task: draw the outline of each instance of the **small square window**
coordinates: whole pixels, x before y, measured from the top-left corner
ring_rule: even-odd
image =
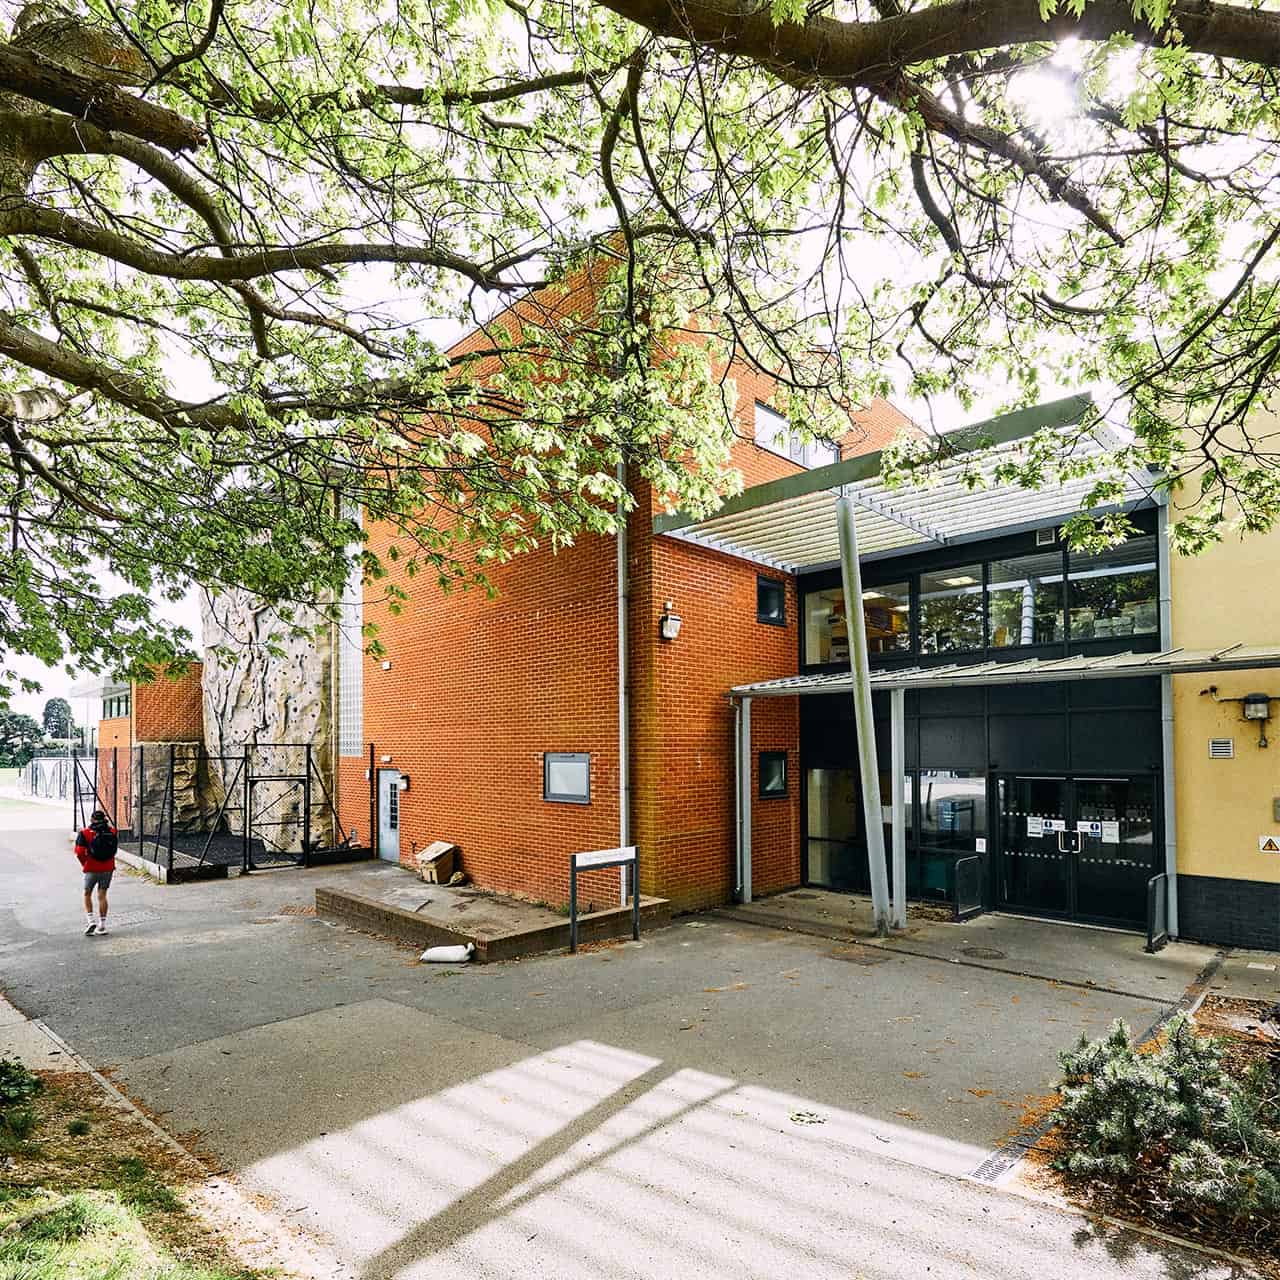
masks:
[[[786,587],[784,582],[760,575],[757,579],[757,621],[771,625],[786,626]]]
[[[759,794],[761,798],[785,797],[787,793],[787,751],[761,751],[759,755]]]
[[[544,800],[548,801],[586,805],[590,803],[589,753],[549,753],[544,753]]]

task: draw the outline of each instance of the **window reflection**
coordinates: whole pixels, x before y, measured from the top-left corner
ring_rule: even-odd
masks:
[[[983,646],[982,591],[982,565],[974,564],[920,575],[920,647],[922,653],[941,653],[977,649]]]
[[[1049,643],[1063,638],[1062,559],[1059,552],[991,561],[989,573],[988,595],[990,647],[995,648]]]
[[[845,663],[849,661],[849,637],[843,589],[836,587],[806,593],[804,606],[805,628],[805,662],[811,664]],[[874,655],[908,651],[910,647],[910,588],[907,582],[865,588],[862,605],[869,654]]]
[[[975,839],[985,837],[987,820],[986,809],[986,779],[984,773],[958,770],[923,770],[919,777],[920,803],[920,840],[922,845],[973,853]]]
[[[1070,553],[1068,565],[1071,639],[1095,639],[1153,634],[1158,631],[1159,619],[1156,539],[1150,535],[1131,539],[1120,546],[1097,554]]]

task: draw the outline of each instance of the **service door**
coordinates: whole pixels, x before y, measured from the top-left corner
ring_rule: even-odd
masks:
[[[393,769],[379,769],[378,774],[378,816],[379,822],[377,852],[380,859],[398,863],[400,859],[399,802],[400,771]]]

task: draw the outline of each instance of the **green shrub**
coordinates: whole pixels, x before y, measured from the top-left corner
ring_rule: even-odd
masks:
[[[19,1141],[26,1141],[37,1126],[37,1114],[29,1107],[12,1107],[0,1112],[0,1131]]]
[[[1189,1019],[1181,1015],[1169,1022],[1163,1043],[1152,1053],[1140,1053],[1131,1045],[1128,1027],[1118,1020],[1104,1038],[1090,1042],[1083,1035],[1076,1048],[1059,1056],[1065,1075],[1059,1086],[1062,1098],[1057,1114],[1067,1140],[1067,1151],[1058,1165],[1076,1174],[1132,1176],[1141,1168],[1163,1170],[1168,1180],[1167,1192],[1172,1200],[1212,1207],[1235,1216],[1280,1209],[1280,1108],[1273,1074],[1263,1063],[1240,1082],[1226,1071],[1218,1042],[1198,1035]]]
[[[43,1082],[18,1061],[10,1058],[0,1058],[0,1108],[23,1102],[32,1097],[43,1088]]]
[[[91,1128],[90,1123],[81,1117],[68,1122],[67,1131],[70,1136],[78,1137],[85,1136],[90,1132]]]

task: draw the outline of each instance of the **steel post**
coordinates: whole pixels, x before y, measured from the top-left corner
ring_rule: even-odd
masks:
[[[168,871],[171,878],[173,869],[175,802],[175,784],[176,744],[169,743],[168,797],[168,829],[167,852]]]
[[[905,928],[907,923],[906,884],[907,877],[906,864],[905,761],[905,690],[896,688],[890,693],[891,713],[892,875],[893,923],[896,928]]]
[[[852,499],[842,493],[837,502],[837,514],[846,620],[848,634],[856,730],[875,929],[880,936],[887,935],[890,923],[890,905],[883,833],[883,822],[865,627],[862,614],[862,588]]]
[[[310,866],[311,830],[311,784],[312,762],[312,747],[309,742],[304,748],[305,762],[303,789],[303,833],[302,837],[303,853],[303,866]]]
[[[570,881],[570,953],[576,953],[577,947],[577,875],[576,858],[571,858]]]

